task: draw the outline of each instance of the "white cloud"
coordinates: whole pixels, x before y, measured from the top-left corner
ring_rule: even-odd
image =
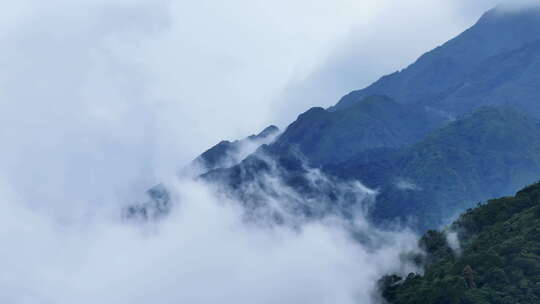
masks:
[[[48,1],[27,0],[4,4],[0,20],[0,105],[0,137],[3,141],[3,160],[0,166],[6,181],[35,205],[61,204],[66,201],[77,210],[89,202],[107,204],[113,201],[129,199],[135,189],[143,189],[170,175],[202,151],[223,139],[234,139],[246,136],[274,122],[285,123],[311,105],[329,105],[348,90],[362,86],[382,73],[403,65],[423,51],[472,22],[470,17],[462,19],[458,3],[442,5],[420,0],[416,3],[424,10],[391,1],[306,1],[254,1],[240,0],[224,2],[207,0],[194,2],[161,0],[152,2],[136,0],[92,1]],[[300,88],[291,94],[290,87]]]
[[[401,263],[400,253],[416,249],[415,235],[406,232],[384,233],[373,230],[359,222],[362,233],[374,234],[380,241],[378,248],[371,248],[353,241],[338,220],[309,223],[295,229],[284,226],[247,225],[243,222],[239,204],[216,198],[203,184],[184,181],[175,186],[180,200],[170,217],[160,223],[153,223],[140,227],[125,224],[102,217],[68,223],[25,209],[12,197],[2,193],[0,220],[3,224],[0,259],[4,263],[0,283],[3,287],[0,302],[11,303],[146,303],[157,301],[161,303],[302,303],[372,303],[377,280],[386,272],[406,273],[414,269]]]
[[[401,190],[422,191],[421,190],[423,189],[411,181],[405,180],[400,180],[396,182],[396,187]]]
[[[458,233],[454,231],[446,231],[445,234],[447,243],[449,247],[453,250],[456,255],[460,256],[462,251],[461,247]]]
[[[280,124],[285,124],[313,105],[327,107],[334,105],[342,96],[351,91],[364,88],[382,76],[402,69],[416,60],[419,56],[451,39],[476,22],[483,12],[495,6],[500,1],[494,0],[470,1],[431,1],[427,0],[401,1],[359,1],[366,16],[352,22],[348,31],[319,61],[311,73],[303,74],[291,79],[280,95],[281,101],[272,105]]]

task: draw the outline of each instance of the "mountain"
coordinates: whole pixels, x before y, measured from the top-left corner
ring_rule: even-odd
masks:
[[[537,48],[540,41],[540,6],[519,10],[513,10],[500,6],[485,13],[476,24],[455,38],[420,57],[417,61],[401,71],[385,76],[366,88],[352,92],[343,97],[331,110],[345,109],[359,102],[367,96],[382,94],[388,95],[398,103],[423,105],[432,109],[446,112],[450,115],[459,115],[484,105],[495,105],[512,104],[540,116],[540,110],[537,104],[540,93],[539,63],[540,55]]]
[[[366,189],[360,189],[356,183],[343,181],[331,176],[323,174],[318,170],[306,166],[303,160],[292,155],[275,156],[268,145],[264,145],[237,165],[227,168],[215,169],[199,177],[217,188],[217,192],[241,202],[248,217],[261,220],[271,218],[277,223],[282,223],[290,219],[294,221],[301,219],[308,220],[317,219],[329,214],[338,215],[345,219],[351,219],[357,211],[373,200],[373,193]]]
[[[181,171],[180,175],[184,174],[188,176],[192,176],[194,170],[196,176],[221,168],[227,168],[235,165],[262,145],[272,142],[279,133],[279,129],[275,126],[269,126],[256,135],[252,135],[240,140],[231,141],[223,141],[209,149],[196,158],[189,166]],[[136,202],[123,209],[123,217],[127,219],[149,220],[156,220],[161,218],[169,213],[171,208],[171,200],[169,191],[165,185],[160,183],[146,191],[144,199],[140,202]]]
[[[540,81],[540,39],[520,48],[488,59],[471,74],[465,78],[462,85],[449,92],[442,98],[433,102],[430,106],[453,113],[465,112],[479,106],[488,105],[503,105],[512,106],[540,118],[539,96],[539,89],[537,85]]]
[[[499,7],[485,13],[477,23],[457,37],[421,57],[404,70],[382,78],[367,88],[346,94],[332,109],[313,108],[302,114],[273,142],[259,147],[257,151],[234,165],[207,171],[201,178],[224,187],[249,205],[252,196],[242,194],[250,185],[259,184],[259,175],[277,174],[289,191],[334,204],[335,191],[327,187],[320,189],[309,180],[309,168],[316,168],[331,178],[347,182],[358,180],[378,192],[376,203],[370,209],[371,219],[382,226],[397,220],[404,222],[421,231],[437,227],[449,221],[462,211],[478,202],[492,197],[510,195],[524,185],[534,182],[540,175],[540,103],[540,7],[514,11]],[[307,215],[325,208],[304,206]]]
[[[443,224],[456,214],[480,201],[493,197],[511,194],[524,185],[534,182],[540,175],[540,122],[514,109],[502,107],[486,107],[464,116],[433,132],[423,140],[401,149],[385,149],[361,154],[343,163],[326,166],[323,170],[331,175],[360,180],[366,185],[379,190],[377,201],[372,211],[373,218],[379,222],[398,219],[406,222],[413,218],[417,219],[415,226],[423,230]]]
[[[369,149],[343,162],[322,166],[320,171],[328,176],[346,182],[357,180],[369,187],[378,190],[377,200],[370,210],[371,219],[380,224],[400,220],[421,231],[440,226],[462,211],[479,201],[512,193],[524,185],[534,182],[540,175],[540,122],[516,110],[498,107],[484,107],[471,114],[465,115],[445,126],[436,130],[417,143],[399,148],[381,148]],[[293,153],[277,153],[273,145],[265,145],[237,165],[209,172],[201,177],[227,189],[239,199],[248,203],[254,197],[245,195],[245,189],[252,189],[254,184],[258,184],[261,176],[272,175],[284,182],[282,186],[301,195],[317,198],[330,204],[338,202],[332,199],[339,190],[326,187],[322,188],[310,181],[308,171],[304,159]],[[315,213],[307,206],[304,210],[309,214]]]
[[[540,7],[514,11],[500,6],[484,14],[477,23],[456,38],[425,54],[404,70],[381,78],[370,86],[350,93],[329,109],[313,108],[300,115],[275,141],[260,146],[252,153],[232,166],[214,168],[199,177],[219,188],[219,192],[241,201],[254,220],[269,216],[279,223],[287,220],[287,213],[302,219],[316,219],[328,213],[353,220],[357,210],[367,211],[370,220],[379,226],[408,227],[425,234],[419,242],[425,253],[402,255],[426,270],[421,273],[411,273],[405,278],[392,274],[380,280],[381,293],[389,304],[487,304],[540,303],[540,183],[525,188],[512,197],[505,197],[540,179]],[[484,204],[477,203],[493,197],[504,197]],[[456,219],[442,231],[432,231]],[[363,185],[375,191],[366,190]]]
[[[385,299],[392,304],[409,304],[418,303],[429,304],[540,303],[540,182],[520,191],[513,197],[508,197],[492,200],[474,209],[470,209],[459,217],[446,231],[428,231],[420,241],[420,245],[426,252],[426,256],[415,256],[416,263],[425,263],[425,272],[421,274],[410,273],[405,279],[395,275],[385,276],[381,281],[381,286]]]
[[[146,195],[143,202],[137,202],[128,206],[123,209],[123,216],[125,219],[136,220],[157,220],[169,214],[171,206],[171,199],[170,194],[164,184],[159,184],[146,191]]]
[[[277,127],[272,125],[266,128],[257,135],[252,135],[240,140],[230,141],[222,141],[216,145],[204,152],[193,161],[192,167],[197,167],[204,173],[218,168],[229,167],[236,164],[253,152],[260,146],[272,142],[280,131]]]
[[[411,144],[421,139],[431,131],[442,125],[446,120],[419,107],[401,105],[386,96],[380,96],[376,95],[365,98],[343,111],[328,111],[322,108],[313,108],[298,117],[271,146],[272,150],[278,154],[294,151],[301,153],[308,160],[310,164],[316,166],[344,161],[362,151],[377,148],[389,147],[396,148]]]
[[[540,125],[538,121],[512,109],[487,107],[480,109],[432,133],[429,137],[403,150],[391,160],[393,165],[384,178],[385,184],[378,186],[380,193],[372,214],[374,219],[399,219],[406,220],[412,217],[418,219],[416,226],[422,230],[443,224],[453,216],[477,202],[490,198],[511,194],[524,185],[532,183],[540,177]],[[354,168],[354,162],[349,162],[346,166]],[[361,170],[357,178],[363,180]]]

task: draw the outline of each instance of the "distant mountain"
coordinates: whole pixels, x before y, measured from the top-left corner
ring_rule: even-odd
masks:
[[[447,111],[449,115],[458,115],[485,105],[499,105],[510,104],[540,116],[539,98],[540,94],[540,53],[538,49],[540,42],[540,6],[517,11],[510,11],[501,6],[485,13],[475,25],[447,43],[423,55],[419,59],[404,70],[385,76],[366,88],[352,92],[342,98],[332,110],[337,110],[347,108],[359,102],[367,96],[382,94],[388,95],[397,102],[408,105],[417,104],[443,111]]]
[[[343,162],[329,164],[321,167],[322,172],[328,176],[347,182],[358,180],[369,187],[378,190],[377,201],[370,210],[371,218],[381,224],[398,220],[405,222],[421,231],[443,224],[463,210],[480,201],[493,197],[510,194],[520,187],[533,182],[540,177],[540,122],[512,109],[487,107],[464,116],[433,132],[428,136],[414,144],[397,148],[379,148],[369,149]],[[330,203],[337,203],[332,199],[339,190],[328,187],[322,188],[312,182],[304,159],[293,153],[282,153],[271,145],[265,145],[237,165],[208,172],[203,178],[228,189],[248,205],[253,197],[245,194],[245,189],[252,189],[254,184],[260,184],[259,177],[271,174],[278,178],[289,191]],[[308,214],[316,213],[307,206],[303,209]],[[320,206],[313,207],[321,211]]]
[[[523,10],[510,10],[500,7],[485,13],[476,24],[457,37],[421,57],[406,69],[384,77],[368,87],[346,95],[332,109],[313,108],[302,114],[274,141],[260,147],[253,153],[224,166],[214,166],[214,155],[227,155],[229,144],[217,145],[208,154],[210,169],[200,177],[223,187],[249,206],[258,206],[262,204],[256,195],[246,195],[246,189],[260,189],[271,196],[275,193],[263,187],[260,177],[274,174],[286,189],[297,196],[308,197],[313,206],[305,205],[299,209],[309,216],[324,210],[336,210],[335,206],[321,207],[317,200],[337,205],[340,191],[332,188],[334,181],[322,187],[310,180],[311,168],[317,168],[330,179],[345,181],[358,180],[367,186],[378,191],[377,200],[370,209],[371,219],[381,225],[398,220],[404,222],[421,231],[440,226],[476,202],[513,193],[522,186],[536,181],[540,176],[540,7]]]
[[[381,224],[398,219],[407,222],[421,231],[441,225],[466,208],[491,197],[509,194],[540,177],[540,46],[540,8],[508,12],[501,7],[485,13],[475,25],[457,37],[423,56],[404,70],[382,78],[369,87],[351,93],[342,98],[336,106],[329,109],[313,108],[302,114],[272,143],[260,147],[256,152],[234,166],[210,171],[202,177],[239,193],[270,168],[293,190],[304,195],[318,196],[330,204],[333,191],[317,189],[306,177],[306,166],[318,168],[330,177],[348,181],[354,179],[379,191],[376,202],[371,211],[372,219]],[[247,201],[252,197],[239,195],[242,200]],[[308,205],[304,211],[312,213]]]
[[[230,167],[238,163],[247,156],[256,150],[260,146],[272,142],[279,133],[279,129],[273,125],[266,128],[257,135],[252,135],[240,140],[230,141],[222,141],[216,145],[204,152],[192,162],[192,166],[197,167],[203,173],[214,169]]]
[[[426,252],[426,256],[415,256],[416,262],[426,265],[424,274],[409,274],[405,279],[395,275],[385,276],[381,281],[381,288],[384,296],[390,304],[442,304],[525,303],[540,303],[540,184],[536,184],[519,191],[515,196],[492,200],[465,213],[445,231],[428,231],[420,241],[420,245]]]
[[[352,159],[344,163],[328,167],[326,171],[333,175],[360,180],[368,186],[379,189],[380,193],[372,213],[373,218],[377,220],[400,219],[405,221],[413,217],[419,219],[415,226],[422,230],[441,225],[455,215],[479,201],[512,193],[517,189],[540,178],[540,122],[512,109],[487,107],[465,116],[434,132],[422,141],[402,149],[378,152],[378,159],[365,159],[365,154],[360,154],[360,158]]]
[[[453,90],[446,92],[441,98],[431,102],[429,106],[452,113],[462,113],[484,105],[504,105],[514,107],[540,118],[540,89],[538,85],[540,81],[540,39],[520,48],[500,55],[494,56],[485,61],[472,73],[463,79],[463,83]]]
[[[256,135],[252,135],[240,140],[231,141],[223,141],[206,151],[199,156],[187,167],[183,169],[180,173],[189,176],[195,175],[196,176],[221,168],[228,168],[235,165],[262,145],[271,143],[279,133],[279,129],[275,126],[269,126]],[[161,183],[145,191],[147,192],[142,202],[136,202],[123,209],[123,216],[128,219],[151,220],[156,220],[168,214],[171,208],[171,199],[169,191],[165,185]]]
[[[288,152],[298,152],[305,156],[311,165],[316,166],[344,161],[361,152],[369,149],[386,147],[397,148],[416,142],[447,121],[442,117],[433,114],[420,107],[400,105],[386,96],[375,96],[365,98],[343,111],[328,111],[321,108],[313,108],[298,117],[271,146],[274,153],[281,154]]]
[[[250,218],[272,217],[277,223],[287,221],[288,213],[302,219],[316,219],[329,213],[353,220],[357,210],[369,213],[369,220],[381,226],[404,224],[425,234],[420,243],[426,254],[403,255],[426,269],[423,274],[410,274],[405,278],[390,274],[380,280],[383,297],[391,304],[487,304],[540,303],[540,183],[521,190],[513,197],[506,197],[480,204],[490,198],[510,195],[540,179],[540,6],[522,10],[506,10],[502,7],[490,10],[472,27],[457,37],[421,57],[406,69],[384,77],[367,88],[349,93],[330,109],[313,108],[300,115],[275,141],[261,145],[252,153],[231,166],[217,167],[199,176],[226,194],[242,202]],[[430,230],[447,224],[467,209],[461,216],[443,231]],[[369,192],[362,184],[376,191]]]
[[[169,214],[171,206],[171,199],[170,194],[164,184],[159,184],[146,191],[145,199],[141,202],[136,202],[128,206],[123,209],[123,217],[127,219],[136,220],[157,220]]]
[[[362,208],[365,197],[361,190],[352,184],[348,184],[333,177],[322,174],[318,171],[305,166],[303,160],[291,155],[284,155],[280,157],[273,155],[268,145],[264,145],[240,163],[232,167],[213,170],[200,176],[203,180],[211,183],[222,193],[243,203],[247,214],[253,214],[255,218],[271,217],[279,223],[285,221],[287,217],[317,219],[329,214],[339,215],[345,218],[351,218],[357,208]]]

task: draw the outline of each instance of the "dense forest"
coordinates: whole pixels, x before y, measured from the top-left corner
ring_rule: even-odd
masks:
[[[395,275],[386,276],[380,281],[383,295],[390,304],[495,304],[540,303],[540,182],[519,191],[514,197],[506,197],[489,201],[473,209],[469,209],[444,231],[429,230],[419,241],[426,254],[414,258],[416,263],[425,266],[425,273],[421,274],[410,273],[405,279]],[[459,246],[452,241],[452,237],[457,235],[459,242]]]

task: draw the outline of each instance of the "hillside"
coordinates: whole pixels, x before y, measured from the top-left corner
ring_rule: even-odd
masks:
[[[479,201],[494,197],[512,194],[521,187],[536,181],[540,173],[540,126],[537,120],[529,118],[525,115],[507,108],[483,108],[462,118],[435,132],[424,140],[403,150],[401,154],[393,160],[394,165],[387,174],[385,184],[380,187],[380,195],[373,211],[373,218],[378,219],[390,219],[399,218],[406,220],[412,217],[416,220],[416,225],[422,230],[443,224],[454,216]],[[360,171],[358,178],[362,180]]]
[[[343,111],[328,111],[321,108],[313,108],[298,117],[270,147],[276,154],[283,154],[292,150],[299,152],[306,157],[309,163],[315,166],[343,161],[363,151],[375,148],[396,148],[411,144],[421,139],[431,131],[442,125],[446,120],[421,108],[402,105],[385,96],[371,96],[362,100],[353,106]]]
[[[447,43],[423,55],[415,62],[403,70],[383,77],[366,88],[352,92],[343,97],[332,110],[348,108],[368,96],[376,94],[386,94],[399,103],[408,104],[421,104],[437,110],[447,111],[449,115],[458,115],[484,105],[522,104],[531,106],[530,102],[536,101],[540,93],[537,64],[540,53],[534,50],[536,42],[540,40],[540,7],[517,11],[510,11],[501,6],[485,13],[475,25]],[[536,114],[540,115],[535,106],[533,110]]]
[[[383,294],[390,304],[422,303],[427,304],[467,304],[540,303],[540,182],[520,191],[513,197],[506,197],[490,201],[461,215],[459,219],[449,228],[453,231],[458,231],[460,249],[453,243],[450,247],[445,232],[429,231],[419,242],[426,252],[426,256],[416,257],[417,261],[427,263],[424,274],[410,274],[404,279],[397,276],[387,276],[381,280]]]
[[[193,161],[192,166],[197,167],[202,173],[219,168],[232,166],[236,164],[253,152],[260,146],[271,142],[276,137],[280,130],[275,126],[269,126],[258,134],[249,136],[240,140],[230,141],[224,140],[204,152]]]
[[[322,171],[329,177],[346,182],[357,180],[369,187],[378,191],[377,199],[370,209],[370,218],[381,225],[398,220],[420,231],[434,228],[446,223],[459,213],[480,201],[513,193],[522,186],[536,181],[540,173],[540,122],[518,111],[504,107],[485,107],[461,117],[447,125],[432,132],[423,139],[413,144],[395,148],[380,147],[366,150],[342,162],[321,166]],[[334,194],[340,190],[329,187],[320,188],[310,180],[304,156],[289,151],[276,150],[274,145],[263,145],[258,151],[232,167],[209,171],[203,178],[228,190],[246,204],[253,205],[253,196],[245,195],[245,190],[262,183],[258,180],[264,176],[271,175],[279,179],[286,188],[300,195],[316,198],[329,204],[335,204]],[[306,214],[312,214],[314,209],[322,210],[320,206],[305,206]],[[330,145],[328,152],[339,151],[338,147]],[[328,115],[321,109],[316,111],[321,115]],[[327,206],[322,209],[332,209],[336,206]],[[268,196],[274,195],[269,191]]]
[[[381,225],[395,221],[404,222],[421,231],[439,226],[450,221],[461,212],[482,200],[512,194],[520,188],[535,181],[540,175],[540,109],[538,97],[540,93],[540,8],[508,12],[499,7],[484,14],[476,24],[457,37],[421,57],[414,63],[402,71],[382,78],[369,87],[348,94],[332,109],[313,108],[302,114],[271,144],[261,146],[258,151],[232,166],[208,171],[203,178],[230,189],[234,192],[257,180],[257,176],[272,168],[287,186],[303,195],[317,193],[327,198],[332,191],[315,189],[305,177],[305,167],[319,168],[330,177],[344,181],[358,180],[368,187],[378,190],[377,201],[371,210],[371,218]],[[324,200],[331,204],[335,200]],[[246,201],[249,197],[239,196]]]

